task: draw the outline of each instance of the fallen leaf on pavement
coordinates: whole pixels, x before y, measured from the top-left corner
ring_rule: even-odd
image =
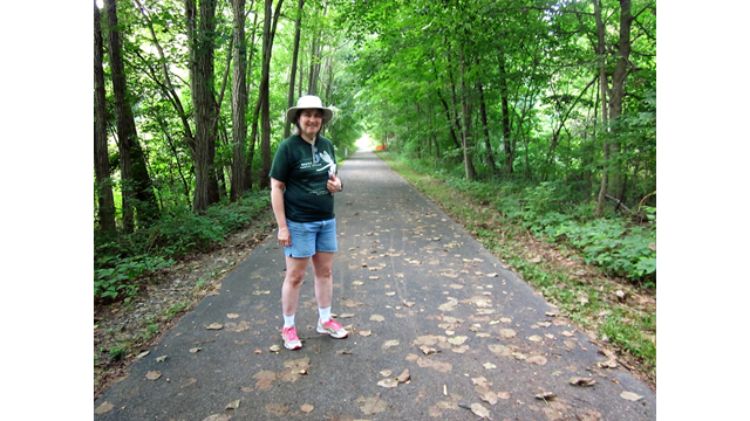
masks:
[[[167,355],[163,355],[156,358],[155,361],[160,363],[166,361],[166,360],[168,357]]]
[[[358,332],[359,334],[360,335],[366,337],[371,336],[372,332],[371,330],[362,330]]]
[[[385,320],[383,316],[378,314],[374,314],[368,319],[371,321],[382,322]]]
[[[505,329],[500,329],[499,333],[502,338],[507,339],[512,338],[516,336],[516,331],[512,329],[504,328]]]
[[[351,318],[355,316],[355,314],[353,313],[343,313],[339,315],[338,314],[338,318]]]
[[[305,403],[306,404],[301,405],[300,410],[305,413],[308,414],[313,411],[314,407],[313,405]]]
[[[497,395],[491,391],[489,387],[485,385],[479,385],[475,387],[475,391],[479,394],[480,399],[494,406],[497,402]]]
[[[232,401],[226,405],[225,409],[228,410],[234,410],[238,408],[239,408],[240,404],[240,399]]]
[[[161,373],[158,371],[148,371],[145,376],[148,380],[156,380],[160,378],[161,377]]]
[[[448,339],[448,342],[452,344],[453,345],[461,345],[469,338],[466,336],[456,336]]]
[[[644,397],[633,392],[625,391],[623,391],[620,395],[621,398],[631,401],[637,401],[643,398]]]
[[[534,355],[532,356],[527,358],[526,361],[533,364],[540,365],[544,365],[547,363],[547,359],[543,356],[539,355]]]
[[[107,401],[106,401],[102,403],[95,409],[95,414],[97,415],[101,415],[106,413],[110,411],[114,408],[113,404]]]
[[[556,394],[552,392],[546,391],[544,391],[540,393],[535,395],[535,398],[539,400],[543,400],[547,401],[548,400],[552,400],[556,398]]]
[[[509,392],[505,391],[502,391],[497,393],[498,398],[501,399],[505,400],[510,399],[511,395]]]
[[[191,353],[196,353],[202,350],[202,348],[198,347],[192,347],[194,348],[190,348],[189,351]]]
[[[212,323],[205,328],[208,330],[220,330],[223,328],[223,324],[215,322],[216,323]]]
[[[140,359],[148,355],[149,355],[150,351],[151,350],[147,350],[147,351],[142,352],[136,356],[136,359]]]
[[[399,340],[387,340],[381,347],[381,349],[386,350],[389,348],[396,346],[397,346],[400,344]]]
[[[229,313],[225,316],[230,319],[235,319],[240,317],[241,316],[237,313]]]
[[[569,379],[569,383],[572,385],[576,386],[587,387],[593,386],[596,382],[594,378],[588,377],[573,377]]]
[[[277,377],[275,372],[267,370],[263,370],[253,375],[253,378],[256,379],[256,383],[255,387],[259,390],[267,390],[271,388],[273,381],[275,381]]]
[[[490,370],[488,369],[492,369],[496,368],[496,365],[492,363],[488,362],[487,362],[483,364],[484,368]]]
[[[385,378],[387,379],[380,380],[377,384],[382,387],[387,388],[393,388],[397,387],[398,383],[399,382],[395,379],[391,378]]]
[[[278,344],[274,344],[269,347],[269,351],[277,353],[280,352],[281,349],[279,345]]]
[[[400,383],[405,383],[410,380],[410,373],[409,369],[404,369],[396,378],[396,380]]]
[[[470,406],[471,411],[476,415],[482,418],[489,418],[490,413],[489,412],[485,407],[478,403],[472,403]]]

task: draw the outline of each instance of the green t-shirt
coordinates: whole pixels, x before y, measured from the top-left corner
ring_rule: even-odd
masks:
[[[295,222],[309,222],[326,220],[334,218],[334,202],[333,195],[328,191],[326,186],[329,175],[329,170],[336,162],[333,145],[330,140],[319,135],[314,147],[298,135],[292,135],[280,144],[273,161],[270,173],[271,177],[285,183],[284,202],[286,218]]]

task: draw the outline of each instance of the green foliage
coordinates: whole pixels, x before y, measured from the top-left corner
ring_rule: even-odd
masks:
[[[267,190],[243,196],[238,202],[226,204],[217,204],[208,208],[205,214],[197,215],[186,209],[175,210],[162,216],[161,220],[149,227],[116,239],[100,237],[95,239],[95,267],[94,292],[95,298],[106,301],[126,299],[135,295],[139,289],[139,278],[171,266],[175,259],[190,253],[208,250],[220,244],[229,234],[246,226],[260,213],[269,209],[270,198]]]

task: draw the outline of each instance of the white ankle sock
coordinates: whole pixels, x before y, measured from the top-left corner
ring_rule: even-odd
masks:
[[[320,321],[322,323],[324,323],[331,319],[331,306],[324,308],[318,308]]]
[[[284,327],[291,327],[295,325],[295,314],[293,314],[289,316],[285,315],[283,315],[284,321]]]

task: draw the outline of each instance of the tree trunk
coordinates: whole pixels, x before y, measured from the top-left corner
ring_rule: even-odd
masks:
[[[106,129],[107,119],[105,85],[103,67],[103,40],[101,30],[101,21],[99,9],[94,2],[94,36],[95,40],[94,61],[95,94],[94,101],[94,153],[96,188],[98,203],[98,226],[100,231],[105,234],[115,234],[116,230],[114,201],[111,183]]]
[[[604,160],[602,172],[602,177],[597,202],[596,216],[601,216],[603,213],[608,185],[608,178],[610,163],[609,131],[607,103],[607,89],[608,85],[607,81],[605,48],[605,30],[601,15],[601,0],[593,0],[598,42],[597,43],[597,51],[599,70],[599,78],[601,94],[602,118],[602,132]]]
[[[495,160],[492,149],[489,132],[487,115],[483,90],[483,86],[481,81],[477,81],[477,89],[479,94],[480,104],[480,113],[482,126],[483,130],[486,153],[485,157],[488,168],[493,176],[497,175],[497,169],[495,165]]]
[[[620,0],[620,22],[618,46],[618,52],[613,75],[610,103],[610,123],[617,122],[622,113],[622,105],[625,92],[625,82],[628,72],[629,57],[631,49],[630,36],[632,20],[630,0]],[[611,165],[610,184],[608,189],[620,202],[624,201],[625,184],[626,182],[624,164],[621,158],[621,146],[617,136],[612,136],[610,155]]]
[[[461,46],[459,50],[460,56],[460,73],[462,93],[462,109],[464,120],[464,125],[462,133],[462,144],[466,179],[470,181],[476,179],[476,172],[473,165],[471,151],[470,153],[471,141],[471,110],[468,96],[469,92],[466,88],[465,80],[466,76],[466,69],[463,46]]]
[[[122,45],[118,24],[116,6],[116,0],[106,0],[105,7],[108,19],[110,54],[110,64],[115,102],[120,154],[120,164],[122,184],[123,227],[125,232],[132,232],[135,228],[134,210],[137,212],[139,226],[147,226],[158,218],[159,211],[152,185],[147,169],[145,159],[138,140],[134,119],[127,94],[126,80],[124,66],[122,58]]]
[[[213,151],[215,151],[215,120],[216,109],[213,96],[214,70],[213,58],[214,48],[215,12],[216,4],[215,0],[201,0],[200,5],[200,19],[196,28],[196,17],[195,0],[185,0],[188,37],[190,53],[190,66],[191,92],[193,101],[196,130],[195,175],[195,187],[193,207],[195,212],[203,212],[212,202],[211,182],[215,183],[216,178],[213,169]]]
[[[233,158],[232,163],[230,201],[237,201],[241,196],[244,190],[245,150],[247,131],[245,114],[247,106],[246,68],[246,44],[244,27],[245,23],[245,0],[232,0],[234,19],[233,35],[234,39],[233,57],[234,61],[232,87],[232,126]]]
[[[283,0],[278,1],[275,11],[272,16],[272,6],[273,0],[265,0],[264,31],[263,52],[262,75],[260,88],[261,128],[261,147],[262,171],[259,184],[261,188],[267,188],[271,185],[269,176],[271,165],[270,140],[271,132],[269,102],[269,86],[270,64],[275,30]]]
[[[505,171],[509,174],[513,173],[514,148],[512,147],[511,138],[511,128],[509,107],[508,103],[509,95],[508,90],[507,75],[505,63],[505,55],[501,52],[498,57],[499,67],[499,81],[501,97],[502,118],[501,121],[502,125],[503,139],[505,158]]]
[[[320,40],[322,32],[322,28],[319,27],[315,29],[311,46],[311,52],[308,83],[308,94],[320,96],[318,90],[320,76],[321,60],[321,52],[322,46]],[[327,2],[324,2],[324,8],[322,16],[326,16],[327,12]]]
[[[298,0],[298,4],[297,15],[295,21],[295,31],[293,51],[292,65],[290,73],[290,78],[288,96],[287,108],[291,108],[294,104],[295,82],[297,70],[297,66],[301,33],[301,22],[303,9],[305,0]],[[283,137],[287,138],[290,134],[291,123],[286,122],[284,126],[285,128]]]

